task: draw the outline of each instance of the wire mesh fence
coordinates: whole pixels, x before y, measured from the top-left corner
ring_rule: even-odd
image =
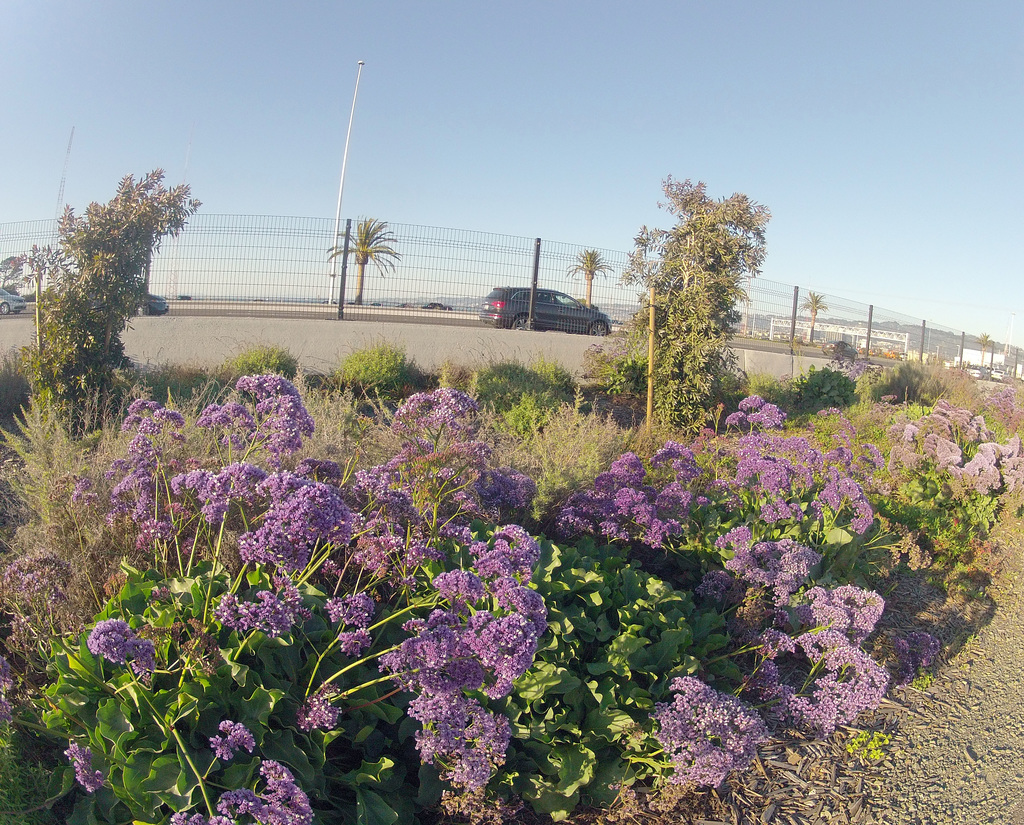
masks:
[[[262,315],[361,320],[399,320],[457,324],[477,323],[483,297],[496,286],[529,287],[535,276],[539,288],[559,290],[601,308],[617,326],[632,318],[642,305],[641,289],[621,282],[629,260],[626,252],[596,248],[601,269],[589,280],[580,266],[585,247],[546,240],[464,230],[388,223],[385,244],[395,251],[391,266],[380,266],[360,255],[359,221],[344,221],[337,239],[332,219],[203,214],[195,216],[178,238],[165,238],[152,263],[149,291],[167,297],[172,315]],[[1015,359],[1006,346],[883,308],[760,278],[747,280],[736,335],[794,346],[846,341],[863,352],[879,356],[991,365]],[[8,258],[57,241],[56,220],[0,223],[0,275],[11,289],[21,286],[4,265]],[[330,249],[343,247],[347,226],[350,255],[329,259]]]

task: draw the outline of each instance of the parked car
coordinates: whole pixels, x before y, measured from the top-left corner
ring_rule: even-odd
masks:
[[[996,381],[1002,381],[1005,379],[1006,375],[1005,371],[999,367],[993,367],[990,372],[990,376],[991,380]]]
[[[988,379],[990,374],[988,368],[981,366],[971,366],[966,369],[968,375],[977,379]]]
[[[423,309],[430,310],[453,311],[453,308],[440,302],[430,302],[420,307]]]
[[[151,294],[149,294],[145,302],[140,308],[143,315],[158,316],[167,314],[169,311],[169,306],[167,301],[164,297]]]
[[[533,328],[537,330],[559,330],[572,333],[607,336],[611,329],[611,320],[608,315],[593,307],[586,305],[566,294],[548,289],[537,289]],[[494,288],[484,299],[479,315],[481,322],[501,328],[529,329],[530,287],[506,287]]]
[[[20,296],[0,288],[0,315],[6,315],[12,313],[19,313],[25,310],[26,306],[26,301]]]
[[[826,343],[822,347],[822,352],[827,356],[836,360],[845,360],[852,361],[857,358],[858,352],[856,348],[848,342],[840,340]]]

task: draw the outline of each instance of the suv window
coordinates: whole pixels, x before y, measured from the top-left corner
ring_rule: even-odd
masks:
[[[553,296],[557,303],[563,306],[576,308],[579,307],[579,303],[573,298],[567,295],[561,294],[556,294]]]

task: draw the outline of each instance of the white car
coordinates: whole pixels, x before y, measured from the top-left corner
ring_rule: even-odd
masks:
[[[25,310],[27,305],[25,300],[19,296],[0,288],[0,315],[6,315],[12,313],[19,313]]]
[[[1005,378],[1005,371],[1001,368],[993,368],[990,373],[991,380],[996,381],[1003,381]]]

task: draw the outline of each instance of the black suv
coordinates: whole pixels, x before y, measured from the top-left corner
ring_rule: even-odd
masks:
[[[143,315],[152,316],[166,315],[169,311],[169,307],[168,303],[164,297],[151,294],[148,294],[145,302],[141,305],[140,310]]]
[[[858,353],[857,349],[850,343],[842,340],[827,343],[822,346],[822,352],[833,359],[841,361],[845,360],[852,361],[856,360]]]
[[[610,317],[593,307],[589,307],[569,295],[549,289],[537,289],[534,313],[534,330],[560,330],[566,332],[604,336],[609,334],[611,327]],[[497,287],[486,296],[480,310],[480,321],[500,328],[529,329],[530,287]]]

